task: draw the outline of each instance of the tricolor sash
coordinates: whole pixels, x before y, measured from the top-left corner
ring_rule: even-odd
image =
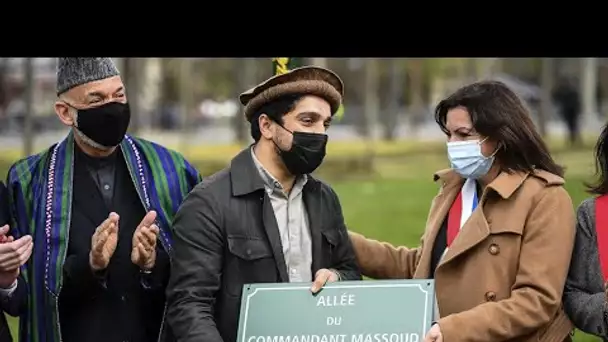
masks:
[[[596,220],[595,224],[597,240],[597,245],[600,262],[604,283],[608,280],[608,195],[603,195],[596,198],[595,203],[595,216]]]
[[[478,201],[476,181],[472,179],[467,179],[463,185],[455,200],[450,208],[447,219],[447,245],[443,253],[442,257],[445,256],[449,248],[466,222],[478,205]],[[439,321],[440,314],[437,302],[435,298],[434,319]]]
[[[475,180],[471,179],[467,179],[457,197],[453,203],[448,214],[447,229],[447,247],[449,247],[456,238],[458,234],[477,206],[478,204],[477,189]]]

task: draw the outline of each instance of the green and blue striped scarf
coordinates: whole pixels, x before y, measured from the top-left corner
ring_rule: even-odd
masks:
[[[67,252],[71,217],[74,152],[74,138],[71,132],[67,138],[42,153],[20,160],[11,167],[8,177],[9,194],[12,213],[11,231],[18,236],[29,234],[34,238],[34,250],[28,264],[23,268],[22,273],[28,285],[28,311],[20,318],[20,340],[26,342],[60,342],[58,299],[62,287],[63,265]],[[171,222],[185,196],[201,181],[201,176],[180,154],[154,143],[126,135],[120,146],[134,184],[146,211],[156,210],[161,233],[159,239],[168,254],[172,256],[172,245]]]

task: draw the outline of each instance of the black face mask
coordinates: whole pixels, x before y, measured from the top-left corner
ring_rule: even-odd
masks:
[[[109,103],[96,107],[84,109],[77,109],[77,124],[76,128],[87,137],[96,143],[105,147],[115,147],[121,143],[127,131],[130,121],[131,114],[128,103],[110,102]]]
[[[287,151],[282,150],[273,140],[278,150],[279,155],[289,172],[294,175],[310,174],[320,166],[326,154],[326,148],[328,137],[326,134],[299,132],[292,132],[280,125],[283,129],[292,134],[293,137],[291,149]]]

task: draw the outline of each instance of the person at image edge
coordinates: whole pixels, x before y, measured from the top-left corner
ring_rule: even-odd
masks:
[[[171,225],[174,215],[185,196],[202,178],[180,154],[148,141],[126,135],[131,115],[124,86],[117,68],[110,58],[92,57],[88,58],[59,58],[57,69],[57,96],[55,111],[60,121],[72,129],[66,138],[42,152],[19,161],[10,168],[7,182],[11,212],[11,230],[17,237],[31,235],[33,239],[33,253],[23,274],[27,280],[29,299],[26,313],[20,317],[20,340],[54,342],[144,342],[157,341],[164,330],[165,292],[173,249]]]

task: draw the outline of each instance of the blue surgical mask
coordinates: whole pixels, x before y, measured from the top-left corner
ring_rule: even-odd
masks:
[[[481,145],[485,140],[474,140],[451,142],[447,142],[447,151],[451,166],[458,174],[465,178],[477,179],[487,174],[491,167],[494,161],[494,155],[495,153],[488,157],[485,157],[481,152]]]

